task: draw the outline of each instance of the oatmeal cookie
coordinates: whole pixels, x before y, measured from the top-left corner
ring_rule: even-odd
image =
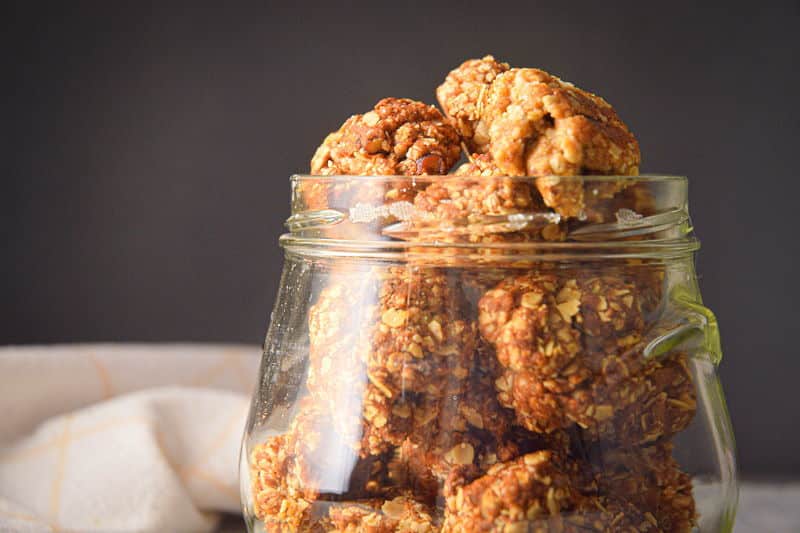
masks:
[[[563,529],[564,521],[562,514],[569,514],[582,500],[580,475],[568,461],[549,451],[538,451],[505,463],[499,463],[488,470],[486,474],[467,484],[456,488],[446,501],[446,511],[443,532],[533,531],[537,532],[558,531]]]
[[[479,325],[482,336],[495,347],[496,356],[505,369],[495,383],[501,405],[515,409],[518,422],[533,432],[549,432],[577,423],[595,438],[637,443],[648,442],[681,430],[690,422],[696,408],[693,383],[683,353],[648,361],[641,354],[644,322],[635,284],[612,276],[580,278],[550,274],[527,274],[507,279],[485,294],[479,302]]]
[[[463,472],[474,471],[476,477],[498,461],[507,461],[530,451],[548,448],[556,442],[555,437],[533,434],[517,426],[513,426],[514,412],[499,405],[494,387],[497,362],[491,353],[484,359],[483,350],[479,349],[468,379],[449,386],[446,391],[437,398],[437,418],[430,423],[431,430],[421,434],[412,433],[396,451],[394,460],[390,464],[390,473],[399,485],[414,487],[416,492],[435,500],[450,476],[457,470]]]
[[[308,525],[311,506],[319,493],[319,483],[312,468],[309,468],[309,456],[315,455],[318,446],[320,433],[317,426],[327,430],[316,412],[307,401],[304,408],[291,424],[287,433],[269,438],[265,442],[254,447],[250,455],[250,470],[252,496],[255,516],[263,521],[270,531],[288,531]],[[301,440],[299,430],[308,431],[308,441]],[[280,523],[285,523],[287,530],[279,528]]]
[[[275,436],[254,447],[250,455],[250,472],[252,500],[256,517],[263,521],[268,531],[294,531],[310,527],[312,521],[312,506],[316,500],[326,498],[328,494],[339,495],[346,494],[351,497],[363,497],[387,494],[393,489],[388,477],[388,457],[370,457],[365,460],[357,460],[351,444],[344,441],[330,422],[327,411],[319,408],[310,397],[300,402],[300,409],[285,434]],[[350,469],[342,476],[341,465],[350,465]]]
[[[595,373],[587,373],[588,377],[571,384],[568,377],[543,380],[531,372],[506,370],[496,382],[500,403],[515,408],[518,423],[537,431],[550,431],[576,423],[585,430],[586,438],[630,445],[648,444],[686,429],[696,411],[694,385],[686,367],[685,354],[674,354],[648,363],[644,368],[635,373],[627,369],[642,367],[635,359],[644,359],[638,352],[622,359],[616,357],[608,358],[605,370]]]
[[[664,533],[654,516],[648,512],[643,511],[632,504],[616,499],[603,498],[595,495],[588,497],[581,502],[573,513],[564,518],[565,526],[563,530],[567,533],[592,532],[637,533]]]
[[[461,156],[460,141],[455,129],[436,108],[414,100],[399,98],[386,98],[379,101],[370,112],[351,116],[337,131],[328,135],[312,157],[310,167],[311,174],[321,176],[409,176],[446,174]],[[350,181],[306,178],[300,184],[300,193],[305,209],[323,209],[330,206],[341,207],[341,204],[370,203],[389,201],[412,200],[416,188],[411,180],[369,183],[362,180]]]
[[[387,396],[393,397],[405,392],[436,394],[435,389],[453,379],[459,382],[467,378],[475,349],[475,327],[461,318],[461,307],[457,291],[447,273],[433,269],[410,266],[391,268],[381,276],[377,305],[374,311],[374,326],[368,333],[368,342],[361,352],[368,369],[370,381],[386,391]]]
[[[510,175],[531,175],[535,176],[558,175],[603,174],[633,175],[638,173],[640,156],[637,142],[611,106],[603,99],[538,69],[522,68],[510,70],[497,76],[486,93],[480,120],[487,128],[489,135],[486,141],[498,167]]]
[[[320,454],[320,441],[330,438],[331,429],[310,402],[302,402],[300,411],[285,434],[271,437],[265,442],[254,447],[250,455],[250,475],[254,514],[265,523],[267,531],[292,531],[309,525],[311,506],[320,492],[319,471],[314,467]]]
[[[618,402],[622,407],[614,417],[598,424],[595,429],[595,438],[604,438],[616,442],[642,444],[649,444],[677,433],[688,427],[694,417],[697,407],[695,388],[686,353],[676,352],[648,362],[638,353],[635,358],[644,362],[643,368],[626,379],[625,374],[611,372],[609,363],[602,372],[603,380],[595,383],[592,395],[596,398],[605,398],[607,403]],[[627,368],[637,368],[638,362],[628,362]]]
[[[359,352],[365,365],[372,395],[365,398],[365,421],[378,430],[398,423],[411,425],[410,434],[421,440],[435,430],[443,399],[468,378],[475,350],[477,332],[474,324],[460,317],[462,305],[447,275],[434,269],[411,267],[393,267],[381,278],[378,301],[359,347]],[[394,445],[402,443],[388,435],[386,441]]]
[[[528,453],[541,450],[549,450],[565,455],[570,452],[571,438],[566,431],[555,431],[549,434],[534,433],[514,424],[514,412],[501,406],[498,401],[494,386],[496,360],[489,351],[487,359],[476,364],[462,393],[446,396],[435,424],[436,430],[424,439],[418,439],[412,434],[397,451],[394,461],[390,462],[390,471],[402,486],[418,487],[419,492],[435,499],[440,494],[447,496],[456,485],[477,478],[498,462],[506,462]],[[479,349],[477,360],[483,358]]]
[[[603,451],[594,462],[597,483],[600,496],[611,506],[625,506],[639,509],[649,522],[657,524],[659,531],[680,532],[689,532],[695,524],[696,515],[695,504],[692,492],[691,476],[683,471],[672,456],[672,443],[662,443],[652,446],[632,449],[614,448]]]
[[[566,217],[581,217],[585,208],[583,183],[580,179],[559,177],[591,174],[614,175],[637,175],[640,161],[639,144],[610,105],[603,99],[538,69],[524,68],[509,70],[498,75],[482,96],[480,117],[475,126],[476,150],[491,153],[497,166],[509,176],[542,176],[537,181],[537,187],[547,205]],[[616,184],[601,192],[603,197],[610,197],[619,190]]]
[[[460,156],[460,147],[457,133],[436,108],[410,99],[386,98],[377,103],[373,110],[362,115],[355,115],[349,118],[338,131],[328,136],[312,158],[311,165],[311,174],[330,175],[376,175],[385,176],[396,175],[409,176],[446,174]]]
[[[415,212],[414,226],[435,233],[436,239],[443,242],[524,242],[538,240],[562,240],[566,237],[564,225],[559,225],[557,217],[553,217],[543,202],[538,192],[529,181],[507,177],[497,168],[489,154],[475,154],[471,161],[459,166],[453,174],[464,179],[451,178],[434,182],[418,193],[414,200]],[[513,220],[510,215],[538,215],[538,219],[529,221]]]
[[[468,161],[464,163],[455,169],[452,174],[457,176],[478,177],[488,178],[491,177],[507,177],[507,175],[497,166],[492,158],[491,154],[479,154],[475,153],[470,156]],[[534,202],[532,192],[522,193],[517,200],[523,199],[523,206],[533,205],[534,203],[541,204],[541,202]],[[517,195],[508,195],[509,198],[517,198]]]
[[[251,453],[251,491],[255,516],[264,522],[267,531],[283,532],[293,531],[309,526],[311,505],[316,495],[312,487],[307,489],[299,484],[294,473],[294,452],[287,436],[281,435],[269,439],[264,443],[256,446]]]
[[[497,76],[509,69],[509,64],[496,61],[490,54],[480,59],[471,59],[466,61],[449,73],[444,81],[436,90],[437,99],[445,113],[453,122],[466,145],[474,151],[475,147],[473,140],[475,133],[474,127],[481,115],[481,108],[483,95]]]
[[[309,367],[306,383],[312,398],[325,407],[338,432],[346,436],[355,448],[367,455],[382,453],[405,439],[411,427],[411,406],[405,397],[394,401],[370,382],[360,349],[366,341],[361,339],[366,329],[372,327],[375,318],[374,303],[378,297],[378,285],[369,274],[363,280],[350,276],[341,276],[333,280],[319,295],[316,302],[309,310]],[[393,412],[405,415],[392,417],[391,424],[385,414]]]
[[[330,402],[332,410],[340,403],[335,396],[330,398],[331,389],[338,392],[348,385],[360,381],[359,377],[351,372],[358,368],[354,346],[358,338],[364,317],[359,312],[359,302],[370,301],[367,283],[349,277],[333,280],[320,292],[315,304],[310,307],[308,315],[309,343],[309,365],[307,385],[312,395],[319,395],[322,399]]]
[[[540,532],[559,531],[574,533],[589,531],[630,533],[678,531],[689,531],[694,519],[694,504],[686,484],[687,478],[671,460],[650,451],[632,451],[633,456],[613,464],[592,464],[544,450],[525,455],[513,461],[497,464],[479,477],[468,476],[455,482],[446,493],[445,521],[443,531],[461,532],[476,531],[529,531]],[[608,460],[616,461],[615,457],[609,455]]]
[[[475,380],[470,380],[471,386],[458,394],[442,396],[437,407],[438,413],[436,419],[432,421],[430,430],[420,435],[412,432],[397,450],[394,461],[390,465],[390,469],[398,479],[404,479],[406,485],[420,487],[422,492],[435,498],[444,482],[454,469],[475,466],[478,472],[483,471],[499,460],[509,460],[519,455],[521,439],[512,437],[513,412],[499,405],[491,379],[477,387]]]
[[[373,500],[333,506],[329,511],[329,519],[333,527],[327,531],[339,533],[402,533],[406,532],[425,533],[439,532],[438,520],[430,508],[413,499],[412,495],[402,495],[389,500]]]
[[[584,349],[585,345],[591,348],[615,340],[626,345],[628,335],[641,333],[644,325],[634,287],[625,281],[608,277],[593,277],[582,279],[545,274],[526,274],[506,279],[484,295],[479,304],[479,323],[482,336],[496,347],[498,360],[508,369],[532,371],[545,379],[567,368]]]
[[[477,332],[475,324],[460,317],[463,307],[449,277],[437,269],[408,266],[377,270],[365,276],[367,288],[355,289],[334,284],[324,290],[309,313],[310,353],[308,384],[311,393],[329,406],[334,421],[341,432],[360,441],[362,454],[379,454],[399,445],[410,435],[423,440],[434,431],[446,399],[461,392],[472,368]]]

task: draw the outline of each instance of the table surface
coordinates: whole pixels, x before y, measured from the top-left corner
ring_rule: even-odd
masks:
[[[735,533],[800,533],[800,482],[770,483],[744,482],[740,487],[740,496],[735,529]],[[244,533],[246,529],[240,516],[227,515],[223,520],[218,531],[222,533]]]

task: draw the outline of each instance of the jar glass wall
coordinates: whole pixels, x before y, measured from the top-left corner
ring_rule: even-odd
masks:
[[[714,314],[702,306],[692,262],[698,242],[691,236],[684,178],[551,178],[554,190],[580,191],[581,216],[566,220],[526,196],[536,178],[412,178],[294,177],[290,233],[282,238],[286,261],[242,447],[240,488],[250,531],[722,531],[732,528],[737,493],[732,433],[716,371],[721,355]]]

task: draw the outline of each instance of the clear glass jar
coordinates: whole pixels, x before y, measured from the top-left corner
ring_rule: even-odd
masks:
[[[414,178],[294,176],[292,213],[280,242],[285,251],[285,264],[241,452],[241,487],[244,511],[249,531],[731,531],[735,514],[737,491],[733,435],[716,369],[721,357],[716,319],[702,304],[692,260],[698,247],[689,218],[685,177],[472,178],[447,176]],[[544,206],[535,192],[536,183],[579,204],[580,217],[565,219]]]

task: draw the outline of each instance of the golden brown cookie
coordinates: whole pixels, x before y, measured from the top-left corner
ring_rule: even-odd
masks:
[[[533,451],[546,450],[555,451],[566,455],[570,449],[570,436],[565,430],[546,434],[534,433],[514,424],[514,411],[500,406],[494,386],[498,363],[492,353],[479,349],[469,379],[465,381],[460,392],[454,391],[443,396],[438,417],[433,424],[435,429],[421,439],[412,434],[397,451],[395,458],[390,464],[390,471],[399,485],[415,487],[415,491],[433,499],[439,494],[447,495],[452,492],[454,485],[477,478],[498,462],[506,462]]]
[[[538,69],[521,68],[510,70],[497,76],[486,93],[480,121],[488,131],[487,143],[497,165],[510,175],[531,175],[536,176],[557,175],[608,174],[631,175],[638,173],[639,157],[638,143],[610,105],[599,97]]]
[[[548,240],[564,240],[566,227],[558,224],[557,217],[553,217],[530,181],[505,176],[497,167],[489,154],[475,154],[470,162],[464,163],[456,169],[453,175],[464,179],[449,178],[433,182],[415,196],[414,205],[416,209],[412,225],[421,232],[417,238],[434,239],[440,242],[479,243],[498,242],[522,242]],[[481,254],[488,251],[481,249]]]
[[[481,335],[495,346],[497,358],[506,369],[535,372],[543,378],[551,377],[554,373],[567,366],[581,352],[580,331],[572,325],[572,319],[579,306],[578,300],[565,298],[560,303],[557,296],[560,292],[560,280],[554,275],[524,275],[506,279],[484,295],[479,302],[479,323]]]
[[[310,170],[312,175],[329,176],[409,176],[446,174],[460,157],[460,140],[454,128],[435,107],[409,99],[385,98],[377,103],[373,109],[365,114],[353,115],[335,132],[328,135],[312,157]],[[353,205],[358,202],[374,203],[412,199],[415,191],[414,184],[409,180],[399,180],[367,182],[307,178],[300,183],[300,193],[305,209],[322,209],[332,205],[339,207],[343,201]]]
[[[471,155],[468,161],[459,166],[454,170],[453,175],[459,176],[476,177],[503,177],[507,176],[495,163],[490,154],[476,154]],[[531,196],[530,191],[526,195]],[[532,197],[529,201],[533,203]]]
[[[479,59],[471,59],[466,61],[449,73],[444,81],[436,90],[437,98],[446,115],[452,120],[465,143],[471,150],[475,151],[475,146],[472,140],[474,133],[474,127],[481,115],[482,96],[497,76],[497,75],[508,70],[510,65],[497,61],[491,54]]]
[[[694,388],[684,355],[676,354],[656,360],[646,360],[641,354],[644,323],[636,285],[621,278],[601,276],[583,278],[551,274],[527,274],[508,278],[486,293],[479,302],[479,325],[482,336],[495,347],[497,358],[505,369],[495,383],[500,403],[515,410],[518,422],[534,432],[548,432],[577,423],[595,438],[632,443],[650,442],[665,435],[670,435],[687,426],[695,411]]]
[[[423,533],[433,533],[439,531],[438,521],[431,509],[425,505],[415,501],[411,495],[401,495],[389,500],[370,500],[332,506],[329,511],[329,520],[333,527],[327,531],[339,533],[404,533],[408,532]]]
[[[433,269],[409,266],[391,268],[381,276],[374,326],[369,333],[369,342],[362,352],[369,374],[370,380],[393,397],[405,392],[433,393],[432,387],[444,384],[450,379],[461,381],[468,376],[475,347],[475,333],[472,325],[462,320],[458,293],[447,273]]]
[[[441,395],[437,407],[437,415],[425,433],[412,432],[396,453],[395,459],[390,465],[390,470],[408,486],[416,487],[423,494],[434,500],[453,470],[474,466],[476,472],[481,472],[499,461],[512,459],[520,454],[520,446],[525,444],[520,436],[512,433],[513,411],[504,408],[498,403],[492,379],[470,378],[465,386]]]
[[[623,407],[612,419],[599,423],[594,432],[596,438],[605,438],[614,442],[649,444],[665,437],[674,435],[686,428],[694,418],[697,408],[695,385],[689,367],[688,356],[684,353],[677,352],[646,362],[640,372],[627,377],[621,366],[614,374],[608,362],[604,371],[597,374],[603,376],[603,380],[595,382],[593,394],[596,398],[606,398],[608,403],[616,402]],[[628,363],[628,368],[635,368],[638,363]],[[637,356],[641,361],[643,356]]]
[[[544,380],[527,371],[506,370],[496,383],[501,404],[515,408],[518,422],[537,431],[549,431],[553,428],[563,428],[575,423],[585,429],[586,438],[630,445],[646,444],[677,433],[686,428],[696,412],[695,390],[691,376],[687,371],[684,354],[675,354],[650,362],[637,373],[628,373],[628,368],[637,368],[642,365],[632,360],[644,358],[637,353],[629,358],[622,359],[612,356],[606,358],[606,370],[594,373],[576,383],[570,383],[568,377]]]
[[[347,436],[357,449],[365,455],[379,454],[402,442],[411,427],[411,407],[406,399],[392,399],[370,381],[361,349],[369,349],[369,339],[363,338],[374,325],[376,319],[375,304],[378,298],[379,283],[368,273],[362,278],[357,275],[340,275],[332,279],[328,286],[320,292],[315,304],[309,309],[309,369],[306,383],[311,395],[321,405],[325,406],[333,423],[339,432]],[[405,415],[388,418],[385,414],[393,412]]]
[[[449,391],[456,390],[468,378],[475,350],[477,332],[474,324],[461,318],[462,306],[453,285],[454,281],[441,272],[434,269],[410,267],[391,267],[381,278],[377,305],[359,347],[373,395],[365,398],[365,420],[378,430],[392,426],[394,422],[411,424],[410,433],[421,439],[433,431],[443,402]],[[402,443],[387,435],[387,440],[396,446]],[[371,449],[376,443],[369,443]]]
[[[251,491],[255,516],[264,522],[268,531],[292,531],[308,525],[310,520],[310,508],[316,495],[313,489],[304,487],[297,481],[294,472],[294,448],[285,435],[269,438],[265,443],[255,446],[250,457],[251,473]]]
[[[250,453],[250,470],[251,492],[255,516],[263,521],[268,531],[294,531],[310,527],[313,521],[312,508],[316,500],[328,494],[338,497],[344,495],[354,498],[387,494],[393,487],[388,478],[388,460],[375,456],[360,460],[356,456],[351,443],[346,442],[331,424],[328,413],[308,397],[300,402],[298,412],[285,434],[274,436],[255,446]],[[343,465],[350,465],[345,476],[341,471]]]
[[[351,116],[337,132],[330,134],[316,152],[311,162],[311,173],[325,175],[402,175],[409,176],[446,174],[460,156],[460,147],[457,133],[436,108],[410,99],[386,98],[377,103],[374,109],[364,114]]]
[[[250,467],[251,487],[255,516],[263,521],[269,531],[271,527],[284,523],[287,531],[307,526],[310,520],[310,510],[319,493],[319,484],[316,474],[311,466],[318,449],[321,433],[325,433],[328,428],[312,405],[308,401],[294,420],[285,434],[272,437],[254,447],[250,455]],[[308,432],[306,437],[301,436],[300,431]]]
[[[477,331],[475,324],[462,318],[462,305],[454,285],[456,281],[438,269],[409,266],[376,269],[366,274],[361,287],[356,279],[349,285],[333,284],[323,291],[309,313],[310,353],[308,384],[311,394],[329,406],[334,422],[342,433],[361,441],[361,454],[379,454],[401,444],[410,434],[421,440],[436,431],[436,425],[446,399],[460,393],[472,367]]]
[[[578,506],[575,511],[564,519],[565,525],[564,529],[565,533],[595,532],[634,533],[664,533],[653,515],[623,501],[596,496],[591,496],[584,499]]]
[[[308,313],[309,340],[309,362],[307,385],[311,395],[338,417],[360,416],[364,389],[368,381],[365,369],[356,348],[364,327],[370,317],[371,308],[377,297],[377,286],[368,273],[356,271],[348,273],[340,272],[329,279],[326,287],[321,291]]]
[[[450,221],[455,222],[488,215],[495,216],[531,211],[542,206],[529,184],[521,181],[503,177],[496,170],[489,155],[481,155],[457,168],[453,175],[478,178],[457,180],[451,178],[433,183],[415,197],[415,207],[437,221]]]
[[[554,373],[565,370],[582,352],[599,348],[613,349],[630,345],[630,335],[641,335],[644,326],[635,286],[623,279],[609,276],[592,276],[580,278],[567,275],[543,274],[533,273],[507,278],[483,296],[479,305],[479,323],[482,336],[495,346],[498,359],[507,369],[532,371],[543,378],[553,377]]]
[[[604,457],[607,462],[592,464],[570,458],[545,450],[527,454],[513,461],[496,464],[480,477],[468,476],[453,483],[446,494],[446,511],[443,531],[461,532],[480,531],[531,531],[545,533],[552,531],[575,533],[588,531],[629,533],[688,532],[694,523],[695,515],[690,481],[669,456],[669,444],[661,447],[629,450],[616,450]]]
[[[681,470],[678,464],[672,456],[672,443],[662,443],[652,446],[632,449],[612,448],[603,451],[594,462],[598,487],[601,500],[614,504],[639,509],[648,521],[657,524],[658,531],[673,532],[689,532],[696,523],[696,512],[692,489],[691,476]]]
[[[524,68],[509,70],[498,75],[484,93],[480,105],[480,117],[475,126],[474,142],[477,150],[491,153],[497,166],[509,176],[542,176],[536,184],[546,204],[567,218],[583,215],[585,205],[583,184],[580,179],[565,179],[558,176],[601,175],[637,175],[640,159],[638,143],[610,105],[602,98],[582,90],[539,69]],[[608,198],[618,191],[618,186],[613,185],[601,194]]]
[[[563,528],[564,520],[563,514],[568,514],[583,500],[579,488],[583,484],[568,461],[549,451],[540,451],[525,455],[513,461],[498,464],[489,469],[483,476],[463,486],[457,487],[447,499],[443,532],[461,533],[485,531],[558,531]]]

